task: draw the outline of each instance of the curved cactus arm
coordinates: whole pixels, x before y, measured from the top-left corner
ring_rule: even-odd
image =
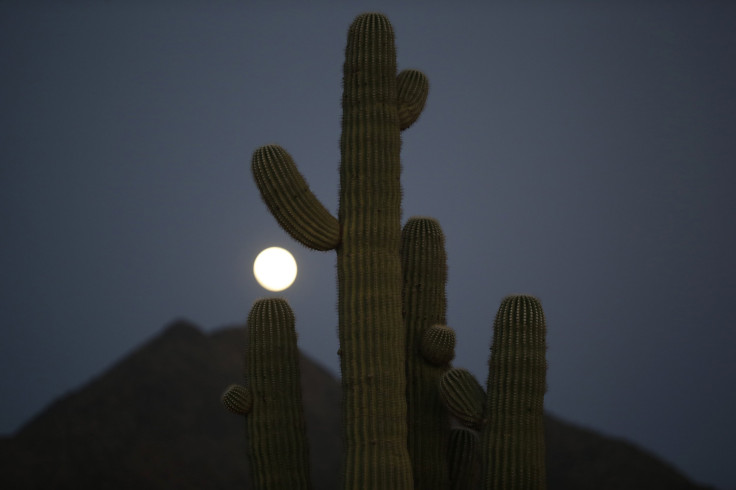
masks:
[[[429,83],[427,78],[422,72],[412,69],[401,71],[397,78],[399,126],[401,130],[407,129],[417,120],[423,109],[427,99],[429,88]]]
[[[256,488],[264,490],[310,489],[308,451],[305,420],[302,401],[299,364],[294,315],[287,302],[280,298],[268,298],[255,301],[248,318],[247,375],[252,396],[252,408],[247,417],[247,423],[250,448],[251,471]]]
[[[448,449],[448,457],[450,472],[450,490],[466,490],[476,488],[476,481],[478,473],[479,463],[479,438],[476,432],[470,429],[460,427],[456,427],[451,430]]]
[[[322,251],[335,249],[340,244],[340,227],[337,219],[333,217],[311,191],[303,176],[299,172],[291,156],[282,147],[275,145],[267,145],[255,150],[252,160],[252,170],[255,181],[264,201],[277,221],[293,238],[309,248]]]
[[[450,413],[461,423],[467,427],[477,430],[484,426],[484,406],[487,399],[483,389],[470,372],[461,368],[454,368],[449,370],[440,378],[439,387],[440,397]]]
[[[481,432],[484,488],[490,490],[544,490],[546,486],[545,448],[543,412],[543,400],[546,389],[546,328],[544,316],[540,302],[535,297],[524,295],[508,296],[502,301],[495,319],[487,388],[487,398],[485,416],[488,421]]]
[[[431,489],[446,489],[449,483],[448,469],[446,462],[446,450],[450,427],[448,414],[439,397],[437,387],[438,381],[443,372],[449,368],[449,362],[454,356],[454,333],[447,327],[441,326],[445,321],[446,307],[446,285],[447,271],[444,235],[436,219],[412,216],[404,226],[401,235],[401,261],[403,282],[402,293],[404,324],[406,331],[406,349],[408,446],[413,468],[414,488]],[[428,354],[435,362],[425,362]]]

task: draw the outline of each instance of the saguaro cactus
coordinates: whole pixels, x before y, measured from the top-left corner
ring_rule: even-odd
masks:
[[[409,490],[471,487],[480,452],[487,489],[543,488],[543,445],[540,460],[541,395],[539,386],[544,384],[544,320],[537,301],[524,296],[505,301],[498,315],[487,395],[467,371],[452,369],[455,334],[445,323],[446,258],[442,231],[432,218],[412,218],[401,230],[400,133],[420,117],[428,92],[428,81],[421,72],[409,69],[397,74],[393,30],[386,16],[369,12],[358,16],[349,28],[343,78],[339,210],[336,218],[315,197],[289,154],[277,144],[256,149],[252,159],[253,176],[266,205],[284,230],[303,245],[316,250],[336,250],[337,257],[339,335],[342,382],[343,461],[342,482],[344,489]],[[279,488],[285,479],[268,474],[283,472],[288,464],[295,475],[291,488],[307,487],[306,450],[300,416],[295,336],[291,312],[281,299],[255,303],[248,329],[263,332],[258,338],[251,337],[248,359],[250,386],[229,388],[222,400],[231,411],[248,414],[251,448],[261,459],[253,462],[259,488]],[[293,403],[283,403],[284,410],[263,415],[264,401],[283,397],[288,395]],[[450,430],[448,410],[471,430]],[[292,429],[283,433],[279,423],[288,415]],[[290,326],[286,330],[267,328],[263,325]],[[444,396],[448,409],[439,401]],[[267,387],[279,393],[262,391]]]

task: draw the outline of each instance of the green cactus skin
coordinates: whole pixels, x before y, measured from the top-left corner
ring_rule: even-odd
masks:
[[[452,368],[443,374],[439,383],[439,396],[448,410],[461,423],[470,429],[480,430],[484,424],[484,409],[486,402],[486,395],[483,389],[470,372],[462,368]]]
[[[543,417],[543,400],[546,388],[546,324],[541,304],[533,296],[518,295],[507,297],[502,301],[494,322],[494,331],[487,385],[486,423],[481,434],[484,457],[483,474],[485,490],[542,490],[546,488],[545,449]]]
[[[476,483],[479,465],[479,439],[476,431],[470,429],[459,427],[451,429],[448,452],[448,458],[450,470],[450,490],[466,490],[476,488]]]
[[[455,353],[455,332],[449,326],[438,324],[427,328],[421,338],[420,349],[423,358],[428,362],[437,366],[446,366],[453,360]]]
[[[265,203],[278,222],[293,238],[309,248],[322,251],[335,249],[340,241],[339,224],[310,190],[305,180],[297,169],[291,156],[282,148],[276,145],[267,145],[255,150],[252,160],[252,173]]]
[[[226,409],[238,415],[247,415],[251,410],[253,402],[253,398],[252,394],[248,388],[237,384],[231,384],[225,391],[222,396],[222,402]]]
[[[401,262],[403,278],[402,294],[406,335],[406,362],[407,384],[406,395],[408,415],[408,447],[413,467],[414,489],[446,489],[449,483],[448,468],[446,462],[446,451],[449,434],[449,419],[447,411],[439,398],[437,388],[438,381],[454,354],[454,333],[447,327],[438,327],[453,338],[450,346],[448,342],[432,345],[430,356],[446,359],[446,362],[427,363],[422,355],[422,343],[433,324],[445,324],[447,267],[444,235],[437,221],[431,218],[413,217],[404,226],[401,236]]]
[[[278,298],[268,298],[255,301],[248,317],[247,375],[253,398],[252,407],[247,417],[247,423],[250,448],[251,472],[256,488],[264,490],[310,489],[308,451],[300,382],[299,361],[293,312],[285,300]]]

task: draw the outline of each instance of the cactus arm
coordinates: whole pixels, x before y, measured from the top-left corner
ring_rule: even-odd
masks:
[[[460,423],[469,428],[480,430],[484,425],[484,409],[486,398],[484,390],[468,370],[460,368],[453,368],[444,373],[440,379],[439,386],[439,393],[442,400],[448,410]]]
[[[294,317],[291,309],[285,300],[278,298],[267,298],[255,302],[248,317],[247,375],[252,396],[252,407],[246,418],[250,448],[251,472],[256,488],[263,490],[311,489],[305,422],[303,409]]]
[[[253,397],[251,391],[246,387],[236,384],[231,384],[225,391],[222,396],[222,402],[226,409],[233,413],[246,416],[251,410],[253,402]]]
[[[455,351],[454,352],[456,342],[454,330],[445,325],[440,324],[436,324],[426,328],[422,336],[419,348],[423,359],[435,366],[447,368],[450,362],[454,359]]]
[[[276,145],[267,145],[255,150],[252,160],[252,170],[255,181],[264,201],[277,221],[293,238],[309,248],[322,251],[335,249],[340,241],[340,228],[337,219],[333,217],[311,191],[303,176],[299,172],[291,156],[282,148]]]
[[[543,400],[546,387],[546,326],[541,304],[532,296],[518,295],[507,297],[502,301],[495,319],[488,380],[486,407],[485,411],[487,422],[481,434],[484,457],[483,476],[486,490],[542,490],[546,489],[545,446],[543,420]]]
[[[427,99],[429,88],[429,83],[427,77],[421,72],[417,70],[402,70],[397,77],[398,97],[398,109],[400,129],[403,130],[411,126],[419,117],[423,109]]]
[[[449,483],[446,455],[450,427],[447,411],[439,399],[437,388],[439,378],[446,369],[454,354],[454,334],[450,328],[437,325],[445,322],[446,306],[446,284],[447,272],[444,236],[438,222],[430,218],[413,217],[409,219],[402,231],[401,256],[403,283],[402,293],[406,342],[406,352],[408,447],[413,466],[414,488],[427,490],[434,489],[446,489]],[[442,342],[443,335],[426,335],[435,328],[451,335],[451,342]],[[427,363],[422,353],[424,349],[437,362]]]
[[[466,490],[476,488],[476,480],[478,472],[479,460],[479,442],[477,433],[470,429],[458,427],[451,430],[448,452],[448,458],[450,470],[450,490]]]

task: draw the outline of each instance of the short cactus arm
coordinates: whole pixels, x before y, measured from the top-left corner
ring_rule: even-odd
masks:
[[[484,426],[484,410],[486,395],[483,389],[470,372],[461,368],[453,368],[444,373],[439,382],[439,394],[448,411],[465,426],[479,431]]]
[[[401,130],[407,129],[417,120],[423,109],[427,99],[429,88],[429,83],[427,78],[421,71],[413,70],[404,70],[400,72],[397,79],[399,124]]]
[[[278,222],[293,238],[309,248],[322,251],[335,249],[340,242],[340,227],[337,219],[333,217],[311,191],[303,176],[299,172],[291,156],[282,148],[276,145],[268,145],[255,150],[252,160],[252,170],[254,179],[267,206]]]
[[[247,387],[237,384],[231,384],[225,391],[222,396],[221,400],[226,408],[233,413],[245,416],[250,412],[253,402],[253,397],[251,392]]]
[[[436,324],[427,328],[423,333],[419,349],[424,360],[433,365],[445,368],[449,368],[449,363],[454,359],[455,353],[455,333],[453,329],[445,325],[440,324]]]

